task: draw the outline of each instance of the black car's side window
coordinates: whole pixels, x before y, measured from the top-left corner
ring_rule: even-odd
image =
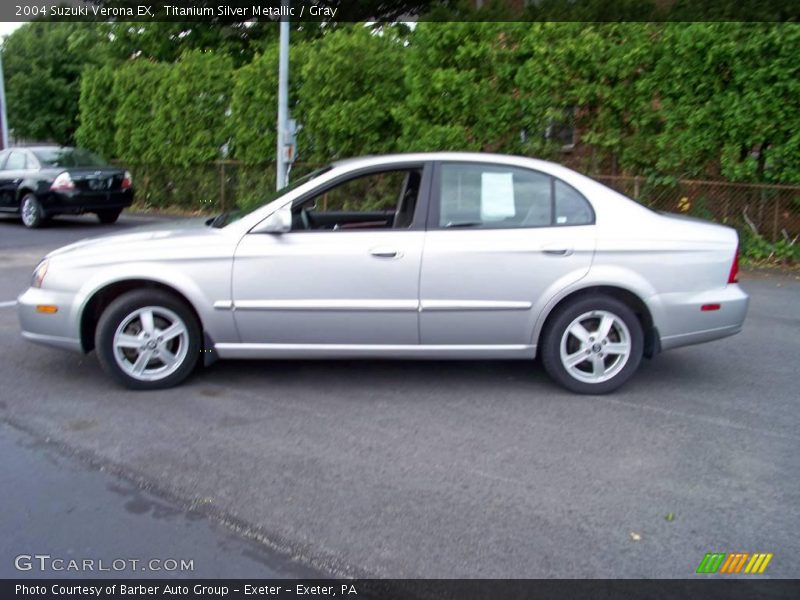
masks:
[[[24,153],[16,151],[11,151],[8,157],[5,165],[3,170],[21,170],[26,168],[26,157]]]
[[[9,150],[5,150],[0,152],[0,170],[4,170],[5,168],[5,164],[9,154]]]

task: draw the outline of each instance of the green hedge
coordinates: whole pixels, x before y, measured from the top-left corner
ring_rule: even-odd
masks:
[[[800,183],[800,112],[796,109],[800,91],[796,52],[800,45],[800,25],[747,23],[539,23],[421,22],[411,32],[395,27],[337,26],[317,39],[292,43],[290,105],[300,125],[298,159],[318,163],[339,157],[397,151],[434,150],[482,150],[566,159],[584,170],[640,174],[653,181],[690,177],[725,178],[736,181]],[[191,166],[227,157],[255,165],[274,158],[278,46],[272,42],[249,63],[236,70],[229,56],[211,52],[190,51],[174,63],[154,63],[140,58],[85,72],[81,85],[79,142],[129,163]],[[544,135],[552,125],[573,120],[580,135],[579,153],[563,155],[561,143]],[[187,197],[208,194],[186,190]]]

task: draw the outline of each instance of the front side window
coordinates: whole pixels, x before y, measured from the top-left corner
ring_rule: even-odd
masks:
[[[363,229],[408,229],[413,223],[422,176],[422,168],[412,168],[371,173],[346,180],[310,198],[304,199],[293,207],[293,231]]]
[[[549,226],[587,224],[593,222],[593,213],[588,203],[576,190],[547,174],[522,168],[485,165],[479,164],[442,164],[440,177],[438,228],[485,228],[489,229],[542,227]]]

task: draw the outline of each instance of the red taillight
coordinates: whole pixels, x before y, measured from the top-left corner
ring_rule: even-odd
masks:
[[[123,179],[121,183],[121,188],[124,189],[128,189],[132,187],[132,177],[130,172],[129,171],[125,171]]]
[[[50,187],[51,190],[61,191],[62,190],[71,190],[75,188],[75,185],[68,172],[63,172],[57,176],[53,182]]]
[[[738,246],[737,246],[733,262],[730,271],[729,275],[728,284],[738,283],[739,263],[739,250]]]

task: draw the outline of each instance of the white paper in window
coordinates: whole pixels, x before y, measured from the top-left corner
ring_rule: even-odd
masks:
[[[484,172],[481,179],[481,220],[495,221],[515,216],[513,173],[500,173]]]

